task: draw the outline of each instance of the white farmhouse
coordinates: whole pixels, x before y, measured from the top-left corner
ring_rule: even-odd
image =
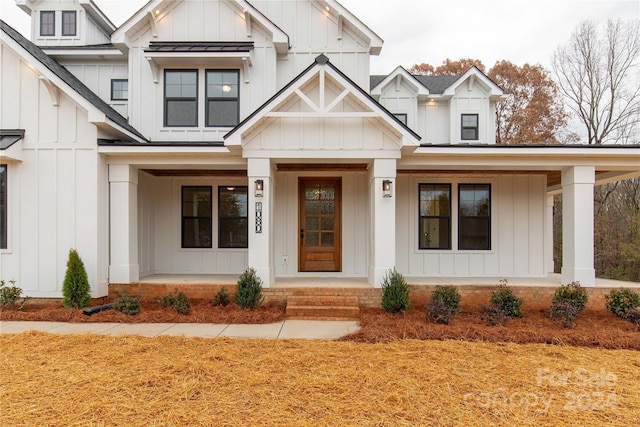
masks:
[[[544,278],[552,270],[552,194],[563,191],[563,283],[579,280],[584,286],[594,286],[593,237],[593,185],[640,175],[639,146],[548,146],[495,144],[495,105],[505,99],[504,91],[475,67],[461,76],[415,77],[400,66],[387,76],[370,76],[370,56],[380,54],[383,40],[337,1],[152,0],[117,29],[92,0],[15,0],[31,18],[31,42],[0,21],[0,279],[15,279],[31,297],[60,297],[68,250],[75,247],[86,264],[94,298],[108,295],[110,284],[136,283],[155,275],[236,275],[253,266],[268,288],[282,281],[315,277],[356,279],[378,288],[386,271],[394,267],[416,284],[427,278]]]

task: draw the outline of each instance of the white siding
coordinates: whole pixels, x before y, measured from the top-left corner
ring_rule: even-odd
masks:
[[[420,134],[424,135],[424,129],[418,125],[418,106],[416,88],[407,84],[403,77],[400,87],[396,85],[395,79],[383,88],[379,101],[386,109],[395,114],[407,114],[407,126]]]
[[[455,95],[450,102],[450,125],[451,143],[495,143],[495,121],[494,110],[490,107],[488,91],[477,81],[470,88],[467,80],[461,84],[457,89]],[[479,128],[477,141],[461,140],[461,114],[478,114]]]
[[[546,200],[546,179],[544,175],[496,175],[466,176],[462,174],[450,175],[429,175],[399,174],[397,179],[396,230],[397,247],[396,258],[398,270],[409,277],[449,277],[453,276],[470,277],[478,276],[495,277],[526,277],[545,276],[543,235]],[[491,250],[485,251],[457,250],[458,230],[457,207],[458,187],[459,183],[491,183]],[[452,250],[418,250],[418,187],[420,183],[451,183],[452,209],[451,223],[452,233]]]
[[[89,63],[85,62],[81,63],[76,62],[72,63],[65,63],[61,61],[64,66],[90,89],[124,117],[128,117],[128,101],[114,100],[111,99],[111,79],[128,79],[128,68],[126,62],[99,62]]]

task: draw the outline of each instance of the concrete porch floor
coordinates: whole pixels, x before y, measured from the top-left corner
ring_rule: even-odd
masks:
[[[334,277],[327,276],[313,277],[306,276],[304,277],[278,277],[272,288],[305,287],[368,288],[372,287],[366,278]],[[212,274],[158,274],[141,277],[138,283],[159,284],[206,284],[235,285],[239,275],[225,274],[216,275]],[[412,285],[472,285],[485,286],[498,285],[502,277],[422,277],[404,276],[408,283]],[[507,277],[507,281],[509,286],[525,286],[556,287],[562,284],[560,274],[551,274],[546,277]],[[619,287],[630,288],[640,288],[640,282],[629,282],[596,278],[595,288],[615,288]]]

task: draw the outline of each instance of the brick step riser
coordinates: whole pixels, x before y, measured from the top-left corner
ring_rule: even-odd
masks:
[[[317,318],[321,317],[326,318],[343,318],[356,319],[360,317],[360,312],[359,308],[355,307],[316,306],[287,306],[286,313],[288,318],[304,316],[302,317]]]
[[[359,306],[359,298],[356,296],[332,297],[326,296],[292,296],[287,298],[287,306],[355,306]]]

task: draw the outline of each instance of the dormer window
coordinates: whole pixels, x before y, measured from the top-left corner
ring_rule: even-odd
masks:
[[[76,36],[77,32],[76,28],[77,26],[77,18],[76,20],[77,15],[76,11],[62,11],[62,36]]]
[[[461,121],[461,140],[479,140],[478,119],[478,114],[462,114]]]
[[[40,36],[55,36],[55,11],[40,11]]]

